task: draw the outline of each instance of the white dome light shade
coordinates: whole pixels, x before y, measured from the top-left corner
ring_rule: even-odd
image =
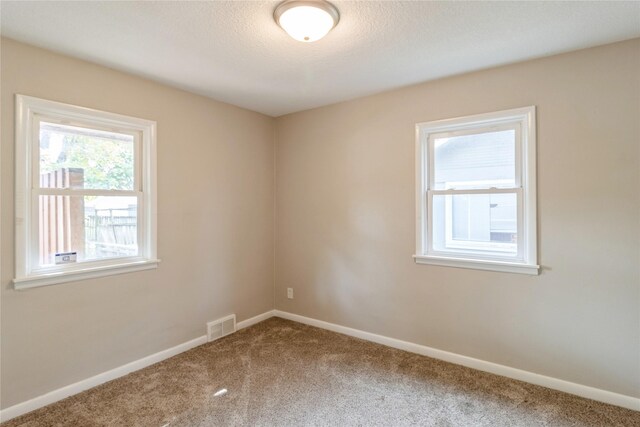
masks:
[[[339,19],[339,14],[337,9],[329,3],[323,0],[308,1],[296,0],[292,0],[284,2],[277,7],[274,13],[274,17],[277,23],[294,39],[303,42],[311,42],[319,40],[327,34],[337,23]]]

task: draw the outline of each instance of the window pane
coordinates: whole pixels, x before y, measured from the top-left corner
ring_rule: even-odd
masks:
[[[134,139],[132,135],[44,122],[40,122],[40,150],[39,154],[40,164],[40,188],[76,188],[114,190],[134,190]]]
[[[56,265],[56,253],[77,252],[77,262],[138,255],[137,228],[137,197],[102,196],[39,196],[39,265]]]
[[[513,256],[517,255],[517,195],[513,193],[495,194],[441,195],[435,195],[433,199],[433,245],[435,251],[458,251]]]
[[[493,187],[502,188],[515,186],[515,131],[511,129],[497,132],[491,132],[445,138],[434,138],[434,189],[445,189],[488,188]]]

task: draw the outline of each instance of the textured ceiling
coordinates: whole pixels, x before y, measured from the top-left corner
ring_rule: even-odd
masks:
[[[219,100],[274,116],[307,109],[445,76],[640,36],[640,2],[415,2],[393,1],[334,1],[341,14],[340,24],[322,40],[309,44],[294,41],[275,24],[271,15],[278,1],[142,2],[23,2],[1,1],[0,10],[2,35],[21,41],[143,76]]]

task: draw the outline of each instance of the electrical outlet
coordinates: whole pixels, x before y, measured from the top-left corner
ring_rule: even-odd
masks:
[[[292,299],[294,298],[293,293],[293,288],[287,288],[287,297],[288,299]]]

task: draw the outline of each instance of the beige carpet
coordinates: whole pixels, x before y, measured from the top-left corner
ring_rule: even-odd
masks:
[[[213,343],[206,344],[160,363],[10,421],[3,426],[253,426],[406,426],[410,425],[431,426],[640,426],[640,413],[608,405],[401,351],[278,318],[273,318]],[[215,396],[222,389],[227,389],[226,394]]]

